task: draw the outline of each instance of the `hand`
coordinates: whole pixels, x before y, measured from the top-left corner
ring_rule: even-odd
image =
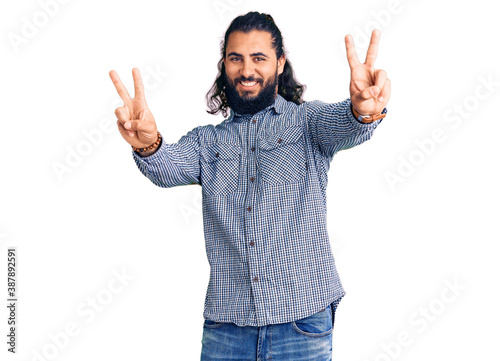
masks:
[[[389,100],[391,91],[391,84],[384,70],[376,70],[373,65],[377,56],[378,46],[380,35],[380,31],[374,30],[371,36],[370,43],[364,64],[360,63],[355,49],[354,42],[351,35],[346,35],[345,40],[347,57],[351,71],[350,91],[351,101],[355,110],[362,115],[372,115],[380,113],[386,106]]]
[[[132,71],[134,81],[135,97],[131,99],[125,87],[121,81],[116,71],[112,70],[109,73],[110,77],[113,82],[118,93],[125,105],[114,110],[118,120],[117,123],[120,133],[125,140],[131,145],[138,148],[146,147],[154,143],[157,139],[157,129],[154,117],[148,108],[145,98],[143,83],[140,74],[139,69],[135,68]]]

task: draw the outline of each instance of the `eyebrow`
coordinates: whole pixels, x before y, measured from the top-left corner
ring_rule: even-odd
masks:
[[[256,52],[258,53],[253,53],[249,55],[252,56],[260,56],[268,58],[270,57],[261,52]],[[236,56],[243,57],[243,55],[235,52],[232,52],[228,54],[227,57],[232,56]]]

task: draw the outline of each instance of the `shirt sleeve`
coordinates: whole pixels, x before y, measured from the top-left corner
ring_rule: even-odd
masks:
[[[169,144],[165,143],[163,138],[158,150],[149,156],[143,157],[134,151],[132,151],[135,162],[141,172],[157,186],[166,188],[183,185],[196,184],[200,184],[200,173],[199,156],[200,152],[199,131],[200,126],[190,131],[185,135],[181,137],[177,143]]]
[[[356,146],[371,138],[371,135],[382,119],[366,124],[357,120],[352,113],[351,108],[351,100],[347,99],[341,102],[328,104],[320,101],[306,102],[308,128],[313,141],[318,145],[320,152],[331,160],[336,152]]]

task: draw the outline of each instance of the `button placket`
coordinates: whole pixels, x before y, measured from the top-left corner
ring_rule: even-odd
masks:
[[[263,295],[260,288],[266,286],[261,283],[259,271],[260,258],[259,249],[256,243],[256,226],[255,222],[256,210],[257,191],[256,182],[258,176],[257,171],[257,154],[258,150],[256,147],[258,124],[259,119],[252,118],[248,123],[247,154],[247,185],[247,192],[245,206],[246,241],[248,252],[248,262],[249,278],[251,282],[254,296],[255,308],[257,315],[263,314],[262,304],[262,300]]]
[[[253,176],[252,177],[251,175],[250,180],[252,183],[255,181],[255,177]],[[252,121],[253,124],[256,124],[257,120],[256,118],[253,118]],[[253,147],[255,146],[251,147],[251,151],[254,152],[255,152],[255,147]],[[256,134],[256,131],[255,132]],[[254,159],[255,161],[255,158]]]
[[[251,168],[254,172],[256,167],[255,166],[256,162],[255,155],[255,150],[256,150],[255,146],[253,146],[249,149],[253,152],[251,159]],[[249,179],[252,183],[255,181],[255,177],[253,176],[252,175]],[[255,137],[254,135],[256,134],[256,130],[252,131],[250,129],[253,138]],[[256,118],[252,118],[252,123],[255,124],[256,124]],[[247,211],[251,212],[251,206],[247,206]],[[256,140],[252,139],[251,142],[253,142]],[[249,185],[252,186],[253,184]]]

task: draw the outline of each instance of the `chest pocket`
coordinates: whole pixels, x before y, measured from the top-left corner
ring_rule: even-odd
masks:
[[[259,168],[262,182],[270,184],[278,184],[296,182],[302,179],[306,172],[307,167],[304,141],[302,127],[294,126],[282,130],[266,138],[260,140],[259,145]]]
[[[216,143],[209,147],[201,146],[200,151],[201,179],[202,190],[208,195],[227,195],[236,192],[238,185],[241,150],[240,145],[229,143]]]

